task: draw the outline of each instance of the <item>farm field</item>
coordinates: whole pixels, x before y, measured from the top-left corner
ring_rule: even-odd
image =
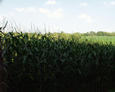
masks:
[[[55,0],[0,0],[0,92],[115,92],[115,0]]]
[[[86,92],[89,92],[89,90],[93,90],[90,92],[102,92],[98,90],[105,90],[104,92],[110,92],[107,90],[111,90],[114,89],[114,85],[115,69],[115,57],[114,59],[115,53],[115,45],[114,47],[115,41],[114,42],[115,37],[113,36],[82,36],[79,34],[56,33],[50,34],[52,33],[41,34],[19,33],[8,32],[3,36],[1,33],[1,41],[3,53],[2,54],[4,63],[7,67],[7,70],[9,74],[8,77],[7,81],[6,81],[9,86],[9,90],[13,90],[16,92],[47,92],[51,91],[56,92],[71,92],[71,91],[68,90],[76,90],[72,92],[79,91],[77,92],[83,92],[87,90]],[[93,91],[97,86],[94,85],[98,85],[98,86],[97,90]],[[15,91],[18,90],[22,90],[22,89],[27,91]],[[20,88],[19,87],[18,89],[19,85],[21,85]]]
[[[115,36],[81,36],[81,41],[83,41],[87,39],[88,41],[102,43],[109,44],[110,43],[114,45],[115,45]]]

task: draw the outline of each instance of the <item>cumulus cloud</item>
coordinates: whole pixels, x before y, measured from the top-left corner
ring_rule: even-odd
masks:
[[[16,11],[19,12],[32,13],[36,13],[37,12],[37,8],[32,7],[28,7],[26,8],[15,8]]]
[[[104,5],[109,6],[115,6],[115,1],[112,1],[108,2],[104,2]]]
[[[78,18],[85,21],[89,23],[92,23],[93,21],[92,17],[86,14],[82,14],[78,16]]]
[[[50,12],[48,9],[44,8],[39,8],[39,11],[44,14],[49,14]]]
[[[49,0],[44,4],[47,5],[55,5],[56,3],[56,1],[54,0]]]
[[[113,2],[110,2],[110,4],[115,6],[115,1],[111,1]]]
[[[88,6],[88,3],[86,2],[82,2],[84,3],[80,3],[80,6],[84,7]]]
[[[63,17],[63,9],[62,8],[58,8],[53,11],[47,8],[38,8],[30,7],[26,7],[24,8],[15,8],[15,11],[21,13],[27,13],[34,14],[32,13],[39,14],[43,14],[47,16],[49,18],[58,18],[58,19]]]
[[[50,9],[43,8],[39,8],[40,13],[44,14],[50,18],[62,18],[63,16],[63,9],[61,8],[59,8],[54,11],[48,10]]]

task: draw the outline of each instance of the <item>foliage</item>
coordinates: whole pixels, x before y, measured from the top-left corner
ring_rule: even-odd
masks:
[[[98,31],[99,32],[89,31],[91,32],[83,33],[81,34],[84,36],[115,36],[115,32],[111,32],[110,34],[110,32]]]
[[[93,90],[92,92],[99,92],[101,91],[97,91],[98,89],[100,90],[105,88],[106,87],[110,87],[114,85],[115,81],[114,76],[115,78],[115,48],[111,43],[107,44],[99,43],[95,42],[91,42],[87,40],[80,41],[80,35],[66,34],[62,33],[58,34],[57,33],[53,34],[49,33],[45,34],[34,34],[30,36],[30,34],[26,33],[16,33],[10,32],[3,36],[2,37],[4,63],[7,67],[8,73],[8,80],[7,82],[9,86],[9,92],[50,92],[76,92],[78,91],[83,92],[84,88],[86,92],[89,88]],[[95,91],[96,87],[99,88]]]
[[[86,40],[90,42],[94,42],[106,44],[112,43],[110,44],[115,45],[115,36],[81,36],[81,39],[79,40],[83,41]]]

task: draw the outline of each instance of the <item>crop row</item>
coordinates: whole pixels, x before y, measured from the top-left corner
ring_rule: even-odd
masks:
[[[110,43],[111,44],[106,44],[94,42],[90,42],[86,40],[82,41],[83,42],[80,41],[78,36],[72,36],[67,39],[62,34],[58,35],[50,34],[35,34],[30,36],[28,33],[15,33],[9,32],[2,36],[2,47],[3,51],[2,55],[4,59],[4,63],[6,67],[8,74],[7,83],[9,87],[9,91],[14,92],[67,92],[82,92],[86,92],[90,90],[92,92],[105,92],[112,87],[113,88],[115,81],[115,47]]]

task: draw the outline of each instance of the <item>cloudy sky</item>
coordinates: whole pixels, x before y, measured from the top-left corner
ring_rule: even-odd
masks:
[[[2,19],[5,17],[14,23],[15,23],[21,26],[29,28],[29,27],[33,25],[39,28],[40,29],[45,29],[48,31],[54,32],[58,32],[63,31],[68,33],[79,32],[99,31],[102,31],[115,32],[115,0],[3,0],[3,1],[0,5],[0,19]]]

